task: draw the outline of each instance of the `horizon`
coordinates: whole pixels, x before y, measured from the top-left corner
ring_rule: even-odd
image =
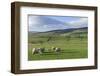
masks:
[[[40,32],[40,33],[44,32],[48,32],[61,30],[67,30],[67,29],[58,29],[56,30],[45,31],[41,31],[42,32],[39,31],[27,31],[30,32],[39,33]],[[68,28],[69,31],[69,29],[78,29],[87,28],[89,27],[83,27],[79,28]]]

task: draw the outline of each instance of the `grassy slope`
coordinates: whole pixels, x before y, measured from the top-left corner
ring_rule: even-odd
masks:
[[[65,37],[59,37],[61,36],[53,38],[53,40],[49,42],[45,42],[41,44],[33,44],[29,43],[28,48],[29,46],[28,51],[29,49],[28,55],[28,59],[31,60],[44,60],[59,59],[67,59],[82,58],[86,58],[87,56],[87,38],[85,38],[81,40],[78,38],[73,38],[68,41]],[[31,52],[32,48],[36,47],[35,48],[41,47],[45,47],[46,48],[45,52],[46,50],[46,53],[44,53],[41,55],[37,54],[33,55],[32,54]],[[58,47],[59,47],[63,50],[62,51],[59,55],[53,52],[50,51],[52,50],[49,50],[49,53],[47,49],[49,49],[53,46]],[[36,40],[34,41],[38,40],[42,40],[41,39],[45,41],[46,40],[46,36],[45,38],[41,38],[37,37],[38,38],[31,38]]]

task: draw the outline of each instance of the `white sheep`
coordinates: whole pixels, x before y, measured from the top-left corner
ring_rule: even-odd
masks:
[[[60,53],[61,52],[61,48],[53,47],[52,46],[52,50],[57,53]]]
[[[44,48],[33,48],[32,50],[32,54],[38,53],[41,54],[44,52]]]

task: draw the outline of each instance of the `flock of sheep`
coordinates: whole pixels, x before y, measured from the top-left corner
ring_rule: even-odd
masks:
[[[32,50],[32,54],[44,54],[42,53],[46,52],[44,51],[49,49],[42,48],[33,48]],[[49,50],[58,54],[61,52],[61,48],[55,47],[53,47]]]

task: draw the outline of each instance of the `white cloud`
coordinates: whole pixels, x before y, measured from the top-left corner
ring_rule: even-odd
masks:
[[[38,16],[30,16],[29,19],[29,26],[31,26],[36,25],[39,21],[39,20]]]
[[[48,25],[41,25],[45,28],[52,28],[52,26]]]
[[[69,22],[69,24],[73,25],[74,26],[80,26],[84,25],[88,23],[88,18],[81,18],[78,20]]]
[[[67,21],[67,23],[64,24],[59,22],[58,23],[56,22],[56,23],[53,23],[51,19],[48,21],[48,18],[44,18],[39,16],[29,16],[29,31],[40,31],[40,32],[43,32],[43,31],[57,30],[57,29],[67,29],[67,28],[79,28],[79,27],[87,27],[87,23],[88,23],[88,18],[79,18],[80,19],[72,20],[71,21],[69,20],[69,21]],[[51,21],[51,22],[50,22]],[[56,23],[57,23],[57,24]]]

